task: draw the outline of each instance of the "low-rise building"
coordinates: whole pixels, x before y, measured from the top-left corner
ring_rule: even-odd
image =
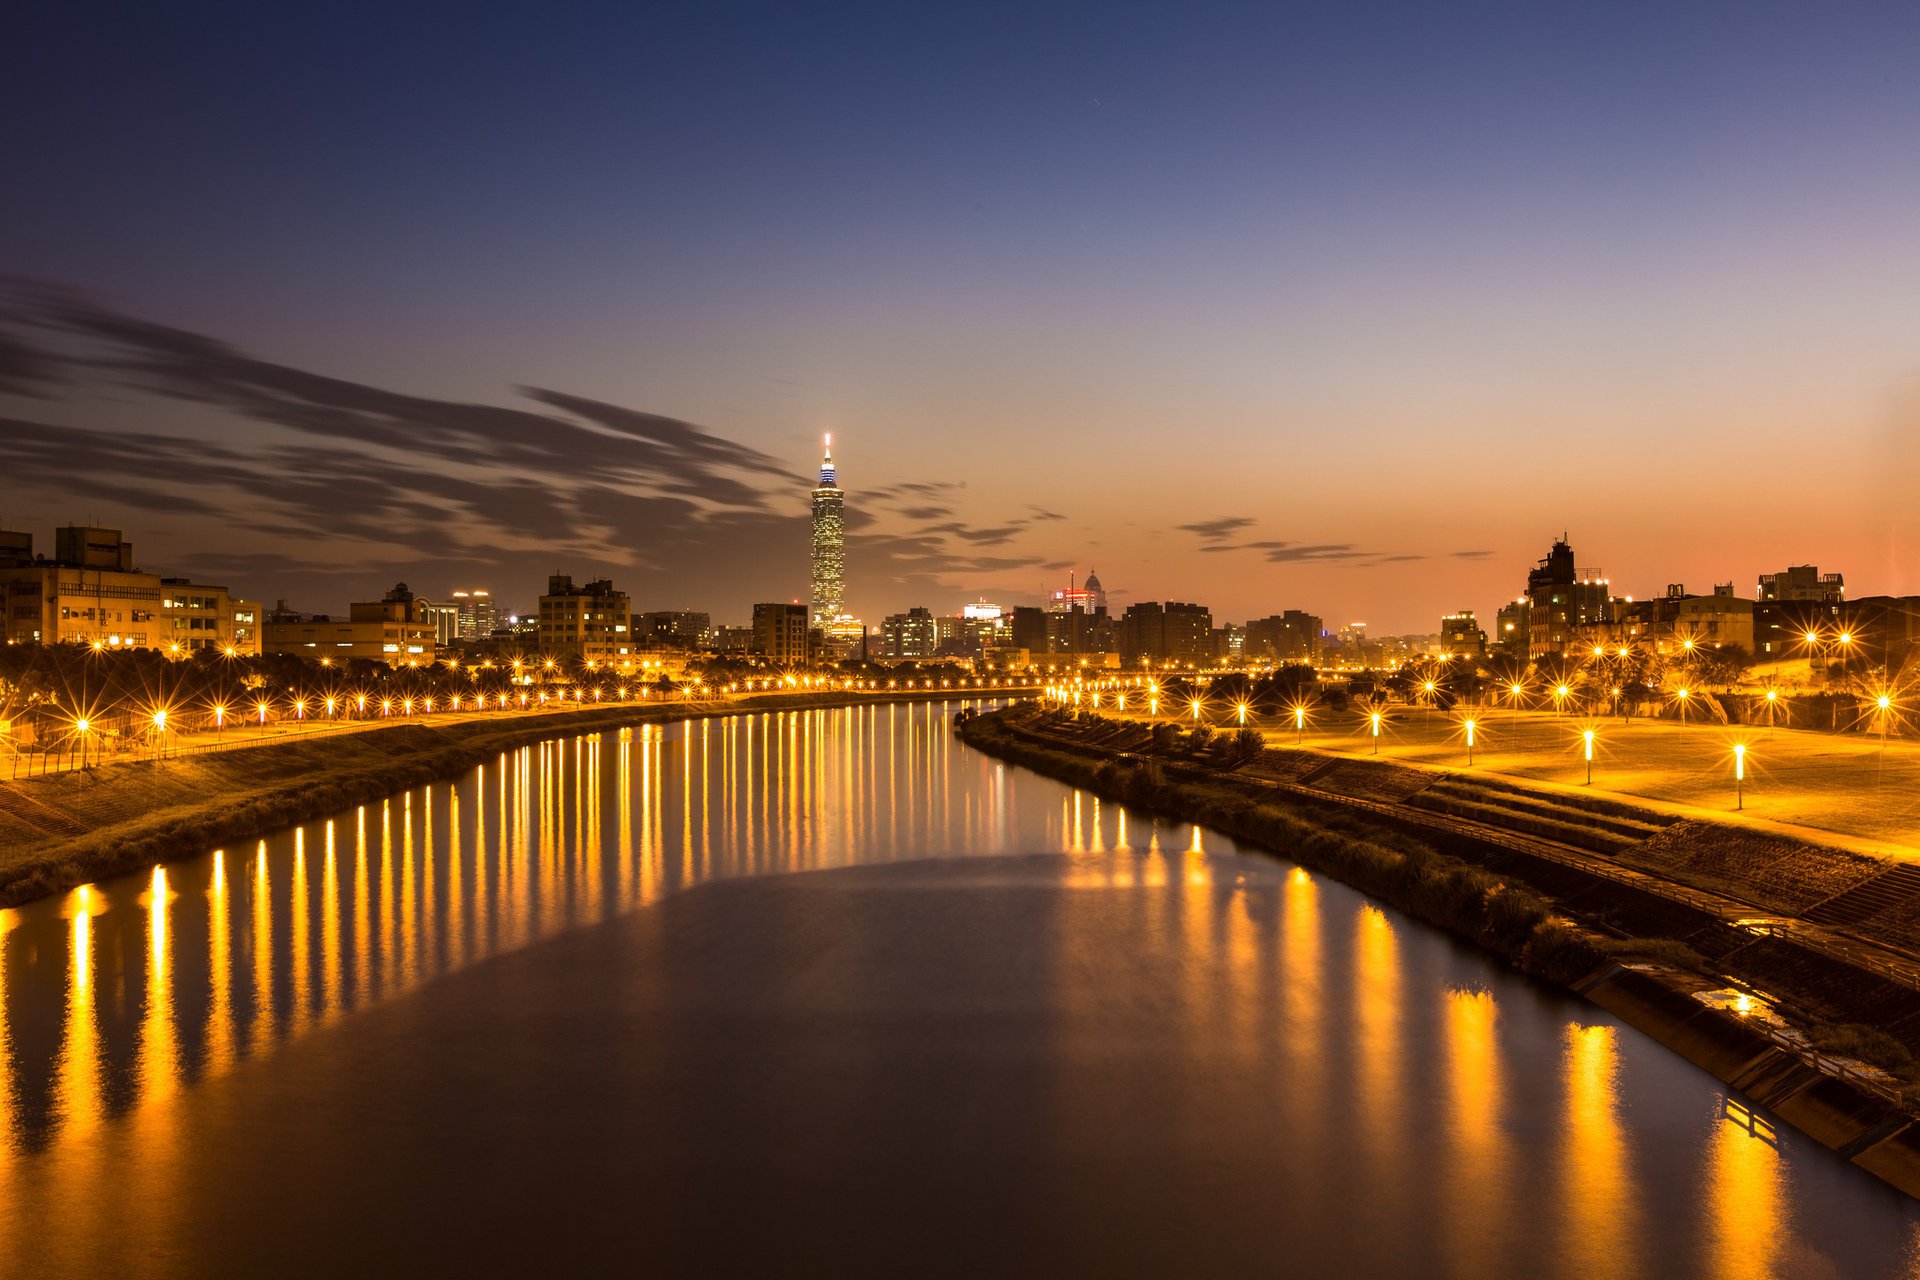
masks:
[[[145,572],[135,565],[132,546],[119,530],[94,526],[67,526],[56,530],[53,558],[34,556],[30,533],[0,532],[0,632],[8,643],[74,643],[105,648],[151,648],[178,655],[203,649],[236,650],[235,607],[228,588]]]
[[[904,613],[885,616],[882,623],[881,650],[883,658],[894,661],[931,659],[938,648],[939,638],[936,620],[927,607],[915,606]]]
[[[303,614],[289,609],[284,599],[267,614],[262,628],[263,652],[295,654],[330,664],[352,659],[383,662],[391,666],[429,666],[438,659],[434,625],[405,583],[399,583],[379,601],[353,603],[345,620],[325,614]]]

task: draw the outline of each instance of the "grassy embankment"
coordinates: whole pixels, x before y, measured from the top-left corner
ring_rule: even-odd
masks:
[[[633,704],[519,718],[410,723],[158,761],[136,761],[0,784],[0,907],[17,905],[86,883],[190,856],[459,774],[500,754],[541,740],[641,723],[656,723],[743,711],[774,711],[880,700],[873,695],[773,695],[719,708]]]
[[[1146,731],[1092,730],[1107,740],[1063,749],[1020,736],[1002,715],[964,720],[958,731],[974,747],[1138,809],[1193,822],[1271,850],[1350,885],[1419,919],[1472,940],[1530,975],[1571,987],[1613,963],[1642,962],[1761,988],[1816,1047],[1874,1064],[1907,1084],[1910,1098],[1920,1094],[1918,995],[1797,946],[1791,938],[1759,938],[1730,928],[1719,917],[1610,875],[1518,854],[1370,812],[1259,785],[1259,778],[1310,776],[1329,767],[1323,755],[1246,748],[1219,737],[1201,748],[1188,739],[1172,744],[1160,769],[1116,757],[1119,750],[1140,751]],[[1658,830],[1610,853],[1624,870],[1714,892],[1733,884],[1763,901],[1769,880],[1748,870],[1737,855],[1754,840],[1739,833],[1720,841],[1689,822]],[[1340,760],[1330,792],[1397,800],[1433,785],[1435,775],[1388,764]],[[1605,803],[1549,818],[1508,810],[1472,815],[1549,839],[1634,823],[1633,809]],[[1807,861],[1862,877],[1878,870],[1833,863],[1834,850],[1804,850]],[[1785,897],[1805,893],[1797,867],[1772,878],[1795,887],[1777,891]],[[1072,734],[1078,727],[1029,710],[1038,725]],[[1759,866],[1784,857],[1779,848],[1767,847]]]

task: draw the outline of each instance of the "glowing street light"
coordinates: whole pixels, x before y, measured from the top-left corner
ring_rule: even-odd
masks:
[[[1743,794],[1745,770],[1746,745],[1742,743],[1734,745],[1734,765],[1736,784],[1736,810],[1743,809]]]
[[[1307,709],[1304,704],[1298,704],[1293,707],[1293,712],[1296,728],[1296,747],[1303,746],[1304,725],[1306,721]]]
[[[1584,755],[1586,767],[1586,784],[1591,785],[1596,734],[1594,730],[1589,729],[1582,731]]]
[[[1202,705],[1201,701],[1197,697],[1190,702],[1192,717],[1196,724],[1200,721]]]
[[[74,721],[74,728],[81,741],[81,767],[84,771],[88,767],[87,758],[88,737],[91,727],[90,720],[81,716]]]
[[[1379,742],[1383,717],[1383,713],[1376,708],[1369,713],[1372,741],[1372,754],[1378,755]]]
[[[266,722],[268,709],[268,703],[264,700],[257,702],[256,707],[258,718],[258,722],[262,727]]]
[[[1470,768],[1474,762],[1474,756],[1476,727],[1476,721],[1470,718],[1464,721],[1465,736],[1468,753],[1468,761]]]
[[[1239,725],[1243,727],[1247,724],[1248,705],[1245,701],[1237,703],[1236,708]]]

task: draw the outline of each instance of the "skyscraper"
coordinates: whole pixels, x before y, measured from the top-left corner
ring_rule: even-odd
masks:
[[[837,484],[836,470],[831,455],[831,437],[829,433],[825,438],[825,451],[818,484],[812,495],[812,588],[810,625],[816,628],[826,628],[844,615],[844,531],[843,520],[844,492]]]

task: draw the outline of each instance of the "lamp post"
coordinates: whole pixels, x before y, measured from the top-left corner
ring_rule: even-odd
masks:
[[[1474,762],[1476,722],[1470,718],[1464,722],[1464,727],[1468,752],[1468,763],[1471,768]]]
[[[75,720],[75,729],[81,744],[81,760],[80,767],[84,772],[88,767],[87,740],[90,729],[90,721],[83,717]]]
[[[1875,705],[1879,713],[1881,744],[1876,761],[1876,790],[1880,789],[1884,774],[1885,753],[1887,744],[1888,726],[1892,711],[1892,697],[1883,691],[1876,699]]]
[[[163,707],[154,711],[152,718],[156,741],[156,758],[163,758],[165,754],[165,736],[167,717],[167,712]]]
[[[1296,705],[1293,710],[1296,727],[1296,747],[1303,746],[1304,724],[1306,716],[1306,709],[1304,705]]]
[[[1592,779],[1592,765],[1594,757],[1595,730],[1588,729],[1583,732],[1584,757],[1586,768],[1586,785],[1591,785]]]
[[[1372,754],[1377,756],[1379,752],[1379,742],[1381,730],[1382,714],[1378,709],[1369,712],[1372,742]]]
[[[1744,764],[1747,747],[1743,744],[1734,744],[1734,766],[1736,785],[1736,810],[1743,810]]]

